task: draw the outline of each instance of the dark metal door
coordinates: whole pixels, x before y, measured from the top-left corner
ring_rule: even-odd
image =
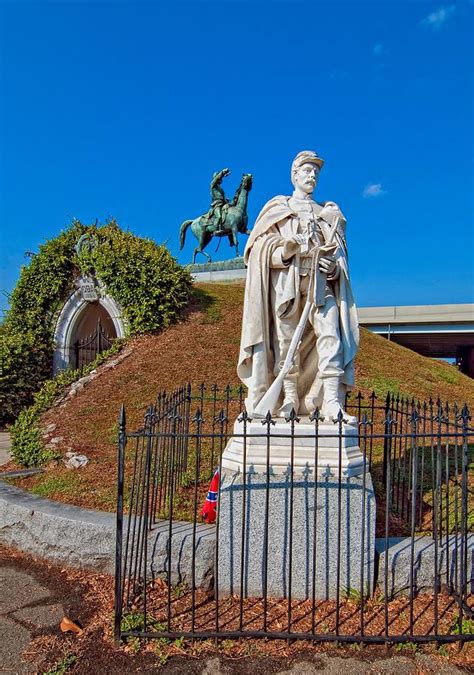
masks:
[[[75,357],[75,368],[79,369],[95,360],[97,355],[109,348],[112,344],[114,339],[106,334],[99,318],[95,332],[88,336],[74,343]]]

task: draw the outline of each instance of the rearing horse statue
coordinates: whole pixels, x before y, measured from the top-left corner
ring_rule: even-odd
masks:
[[[213,237],[228,237],[230,245],[235,247],[237,256],[239,255],[237,233],[247,234],[251,232],[247,229],[248,219],[247,210],[248,194],[252,187],[252,174],[243,174],[240,185],[237,189],[232,202],[228,202],[221,186],[222,179],[231,173],[227,168],[214,175],[211,185],[211,191],[212,203],[209,211],[193,220],[184,221],[180,229],[180,250],[184,247],[186,230],[190,227],[199,244],[194,250],[193,263],[195,262],[197,253],[202,253],[211,263],[211,256],[203,250],[210,242]]]

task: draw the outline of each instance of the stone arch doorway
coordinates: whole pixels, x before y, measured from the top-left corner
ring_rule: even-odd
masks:
[[[95,360],[97,355],[110,347],[117,336],[115,327],[111,317],[103,305],[98,302],[88,303],[82,310],[77,320],[71,335],[70,356],[73,356],[73,368],[80,368]],[[73,348],[75,354],[71,354],[71,347]]]
[[[84,298],[84,291],[80,288],[69,297],[60,313],[57,321],[54,335],[55,349],[53,363],[53,374],[69,367],[75,368],[93,360],[96,353],[102,351],[108,347],[108,340],[102,340],[101,344],[88,347],[87,343],[97,330],[99,322],[103,332],[110,340],[125,337],[126,328],[121,309],[117,302],[110,296],[102,292],[98,293],[93,301]],[[85,345],[85,349],[78,364],[78,345],[81,341]]]

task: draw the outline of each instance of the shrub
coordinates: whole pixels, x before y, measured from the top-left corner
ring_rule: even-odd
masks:
[[[11,450],[12,457],[19,463],[26,467],[38,466],[57,457],[57,452],[45,447],[42,436],[41,423],[41,417],[63,394],[66,388],[74,382],[82,375],[87,375],[109,357],[118,352],[124,341],[116,341],[109,350],[103,352],[91,363],[81,370],[69,369],[61,372],[55,377],[45,381],[38,392],[33,395],[33,404],[21,410],[11,430],[12,445]]]

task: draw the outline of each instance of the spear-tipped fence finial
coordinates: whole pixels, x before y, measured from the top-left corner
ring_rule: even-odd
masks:
[[[227,422],[227,418],[225,412],[223,408],[222,407],[218,414],[215,418],[215,422],[216,422],[222,425],[226,423],[224,422]]]
[[[195,424],[198,425],[202,424],[204,420],[203,420],[201,408],[198,408],[194,416],[191,421]]]
[[[243,412],[241,412],[238,418],[238,421],[241,423],[247,423],[252,421],[252,420],[248,413],[246,409],[244,409]]]
[[[261,425],[267,425],[268,427],[271,425],[275,425],[276,423],[272,416],[271,412],[272,411],[268,410],[264,418],[261,423],[263,424]]]
[[[293,406],[292,408],[288,416],[288,417],[285,418],[287,422],[293,423],[298,423],[300,420],[297,415],[296,411],[295,410]]]
[[[309,418],[310,421],[312,422],[319,423],[320,419],[320,411],[319,407],[316,407],[314,411],[311,414]]]
[[[461,417],[463,425],[463,426],[466,430],[468,426],[468,424],[471,419],[469,408],[465,402],[461,412]]]

